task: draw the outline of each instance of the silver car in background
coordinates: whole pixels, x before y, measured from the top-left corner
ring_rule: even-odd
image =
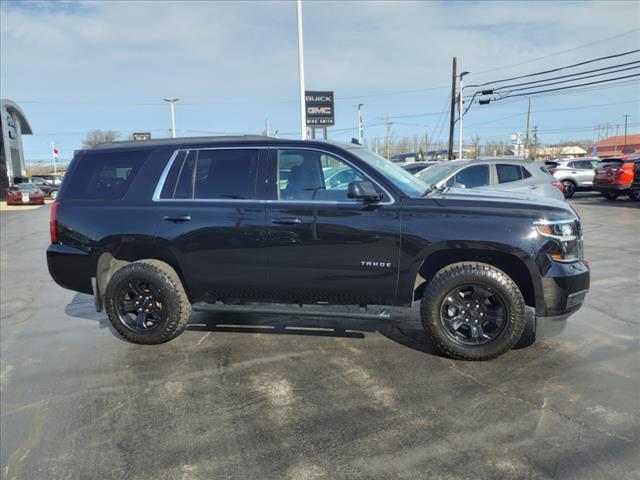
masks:
[[[558,160],[553,175],[558,181],[562,183],[565,198],[571,198],[577,190],[592,190],[593,180],[595,173],[595,169],[602,163],[599,158],[579,158],[577,159],[570,159]]]
[[[435,188],[453,187],[462,188],[480,188],[533,194],[539,196],[560,200],[564,200],[562,185],[548,171],[543,163],[521,158],[494,157],[469,160],[462,160],[446,161],[439,165],[432,166],[418,173],[416,177]]]

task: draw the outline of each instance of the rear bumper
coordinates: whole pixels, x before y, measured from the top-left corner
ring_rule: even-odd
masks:
[[[593,184],[592,189],[597,192],[606,193],[623,193],[629,190],[630,186],[629,184],[615,185],[617,184]]]
[[[97,268],[97,259],[99,255],[92,253],[90,249],[85,249],[63,245],[51,244],[47,250],[47,259],[48,269],[51,276],[56,283],[64,288],[83,293],[92,294],[91,276],[95,277]]]

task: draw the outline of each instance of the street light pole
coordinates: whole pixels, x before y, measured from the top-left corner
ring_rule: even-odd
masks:
[[[175,118],[174,103],[180,100],[177,98],[166,98],[163,100],[169,103],[170,103],[171,112],[172,130],[171,128],[172,134],[172,138],[176,138]]]
[[[624,136],[624,147],[622,153],[625,154],[627,149],[627,125],[629,114],[624,114],[626,115],[623,115],[625,119]]]
[[[299,77],[300,112],[301,130],[301,139],[306,141],[307,137],[306,116],[305,95],[304,57],[303,33],[302,10],[302,0],[297,0],[296,3],[297,23],[298,45],[298,55]]]
[[[463,116],[462,112],[463,100],[463,77],[471,72],[465,71],[460,73],[459,77],[460,83],[460,87],[458,107],[459,133],[459,159],[462,159],[463,153],[463,121],[462,116]]]
[[[362,146],[364,141],[363,138],[364,135],[363,130],[363,123],[361,107],[362,108],[364,104],[361,103],[356,105],[357,111],[358,136],[360,146],[361,144]]]

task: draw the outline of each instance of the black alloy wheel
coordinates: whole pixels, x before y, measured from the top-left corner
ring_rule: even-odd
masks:
[[[507,316],[505,301],[499,293],[486,286],[470,284],[460,286],[449,291],[441,303],[440,314],[440,321],[447,334],[455,343],[465,346],[483,345],[492,341],[500,335],[506,324]]]
[[[133,278],[120,286],[116,294],[116,307],[119,320],[125,327],[135,332],[143,333],[150,332],[160,326],[163,314],[163,301],[161,291],[149,281],[137,278]]]

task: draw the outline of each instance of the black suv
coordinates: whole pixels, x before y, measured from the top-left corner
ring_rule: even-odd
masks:
[[[185,329],[193,303],[284,303],[304,305],[388,305],[408,307],[420,299],[422,323],[429,337],[445,354],[462,359],[489,359],[508,351],[523,337],[528,306],[539,320],[561,323],[581,306],[589,287],[589,268],[584,260],[580,219],[566,203],[515,194],[458,189],[434,189],[387,160],[358,145],[247,136],[110,143],[76,153],[51,212],[51,244],[47,252],[49,271],[56,282],[65,288],[94,295],[98,311],[104,307],[112,326],[130,342],[153,345],[173,339]]]

